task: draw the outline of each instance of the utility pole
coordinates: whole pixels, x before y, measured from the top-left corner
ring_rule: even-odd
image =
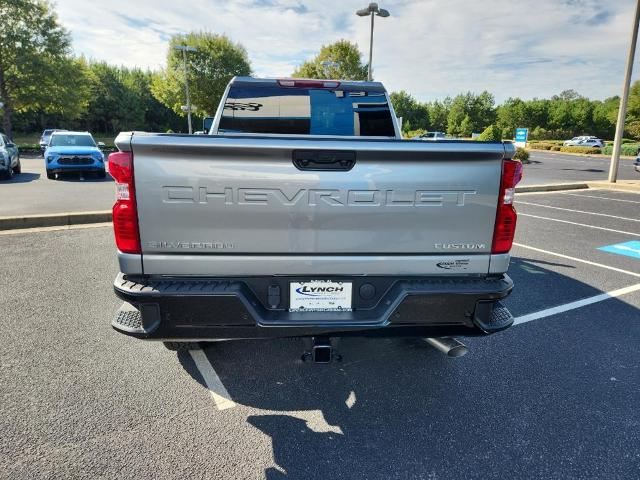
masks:
[[[372,53],[373,45],[374,23],[374,16],[379,16],[384,18],[390,16],[389,10],[381,9],[379,8],[377,3],[370,3],[368,7],[360,10],[356,11],[356,14],[363,17],[370,16],[371,23],[370,32],[370,39],[369,56],[368,71],[367,80],[370,81],[372,80]]]
[[[640,19],[640,0],[636,1],[635,14],[633,28],[626,66],[622,94],[618,113],[614,143],[610,167],[609,178],[609,182],[614,183],[617,181],[619,161],[621,148],[622,138],[624,130],[626,112],[634,60]]]
[[[182,51],[183,63],[184,78],[185,84],[186,106],[187,117],[188,121],[188,133],[191,134],[193,133],[192,126],[192,121],[191,114],[192,108],[190,98],[188,80],[187,53],[188,52],[196,52],[198,49],[184,45],[178,45],[174,47],[177,50]]]

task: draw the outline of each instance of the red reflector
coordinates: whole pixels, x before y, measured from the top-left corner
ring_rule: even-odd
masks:
[[[116,184],[116,200],[112,212],[112,217],[116,244],[118,249],[124,253],[141,254],[141,249],[139,237],[137,207],[135,197],[135,193],[133,167],[133,156],[131,152],[117,152],[109,155],[109,172],[114,179]]]
[[[497,254],[508,253],[512,247],[517,221],[517,214],[512,204],[514,191],[515,187],[522,177],[522,166],[521,162],[512,160],[504,160],[503,164],[500,190],[497,209],[492,248],[492,253]]]
[[[279,86],[283,87],[294,88],[307,88],[330,89],[334,89],[340,87],[340,82],[331,80],[326,81],[318,80],[301,80],[285,79],[281,79],[277,81]]]

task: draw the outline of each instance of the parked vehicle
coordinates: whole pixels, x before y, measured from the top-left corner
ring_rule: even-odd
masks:
[[[507,272],[516,222],[512,196],[523,171],[512,143],[446,140],[437,142],[403,140],[386,90],[377,82],[284,79],[276,80],[237,77],[228,85],[208,136],[121,132],[115,142],[120,152],[109,155],[110,172],[116,182],[117,199],[112,212],[120,271],[114,283],[115,293],[125,302],[111,323],[117,331],[142,339],[161,340],[172,350],[187,346],[188,342],[238,338],[313,337],[319,349],[327,337],[354,335],[441,337],[453,335],[486,335],[510,327],[514,319],[502,302],[514,285]]]
[[[10,140],[6,135],[0,133],[0,177],[4,179],[11,179],[14,174],[21,174],[21,164],[18,146]]]
[[[52,133],[61,131],[65,131],[67,130],[59,129],[45,129],[42,134],[40,138],[39,143],[41,150],[43,153],[45,151],[49,143]]]
[[[604,146],[604,142],[600,139],[593,137],[595,138],[590,138],[584,139],[578,142],[575,146],[591,147],[596,148],[603,148]]]
[[[593,136],[577,136],[579,137],[574,137],[570,140],[565,141],[562,146],[575,146],[579,145],[582,141],[592,139],[599,140],[597,137]]]
[[[446,133],[444,132],[425,132],[424,134],[413,137],[414,139],[427,140],[443,140],[448,138]]]
[[[104,178],[106,174],[104,156],[100,148],[105,146],[101,141],[96,144],[91,134],[87,132],[58,131],[52,133],[48,146],[44,153],[47,178],[55,179],[57,174],[64,173],[94,173],[100,178]]]
[[[634,161],[635,171],[640,173],[640,150],[639,149],[635,162]]]

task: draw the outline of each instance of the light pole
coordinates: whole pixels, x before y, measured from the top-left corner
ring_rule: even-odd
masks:
[[[384,9],[379,8],[377,3],[370,3],[367,8],[361,9],[356,12],[357,15],[363,17],[370,16],[371,20],[370,41],[369,55],[368,72],[368,81],[372,81],[372,52],[373,44],[374,22],[374,16],[379,16],[384,18],[390,16],[389,11]]]
[[[182,51],[185,87],[186,101],[186,109],[188,121],[188,130],[189,134],[192,134],[192,126],[191,111],[192,109],[190,99],[188,81],[187,58],[187,52],[195,52],[198,50],[194,47],[190,47],[185,45],[178,45],[174,47],[177,51]]]
[[[640,0],[637,0],[636,4],[634,21],[627,61],[623,86],[622,96],[620,102],[615,135],[609,175],[608,181],[614,184],[617,180],[619,159],[626,114],[626,110],[628,98],[634,59],[640,19]]]

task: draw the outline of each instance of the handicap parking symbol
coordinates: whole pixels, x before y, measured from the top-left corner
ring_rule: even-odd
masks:
[[[631,241],[627,242],[601,247],[597,250],[628,256],[635,258],[640,259],[640,241]]]

